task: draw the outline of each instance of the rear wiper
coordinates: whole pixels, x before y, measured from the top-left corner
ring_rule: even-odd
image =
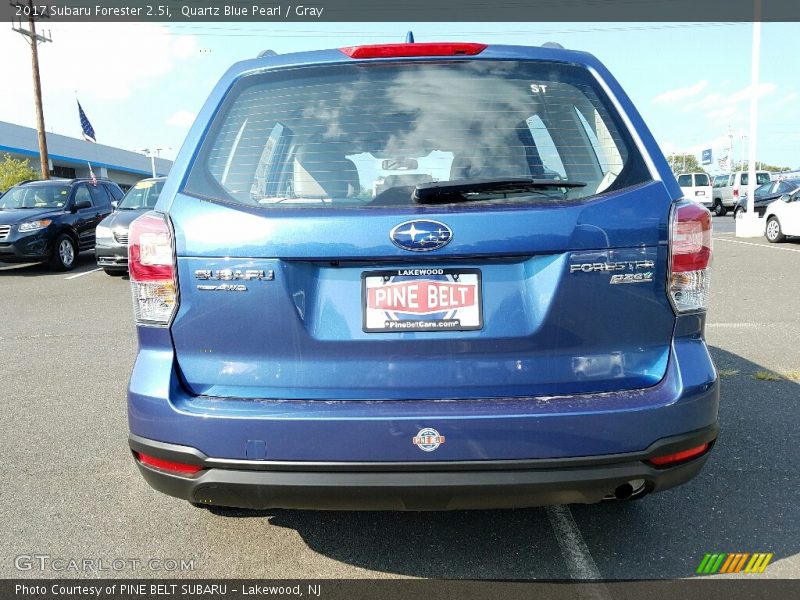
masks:
[[[585,187],[587,183],[575,181],[548,179],[518,178],[505,178],[503,179],[462,179],[450,181],[423,183],[416,186],[412,195],[413,202],[420,204],[440,204],[474,200],[465,194],[494,193],[501,193],[506,194],[540,190],[544,188],[574,188]]]

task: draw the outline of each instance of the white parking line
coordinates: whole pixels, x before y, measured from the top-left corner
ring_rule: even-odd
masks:
[[[800,253],[800,249],[794,248],[789,248],[772,244],[769,245],[743,241],[739,240],[735,240],[724,238],[720,238],[715,236],[714,239],[716,240],[753,246],[764,248],[787,251],[791,252]]]
[[[67,277],[64,279],[68,280],[80,277],[84,275],[85,275],[96,272],[101,270],[101,268],[98,268],[91,270],[73,275]]]
[[[571,578],[578,580],[601,580],[601,575],[581,534],[568,506],[564,505],[546,506],[546,511]],[[604,584],[600,583],[596,585],[587,586],[580,598],[590,598],[594,600],[611,600],[611,596]]]

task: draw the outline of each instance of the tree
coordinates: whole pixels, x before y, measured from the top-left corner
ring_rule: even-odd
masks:
[[[674,173],[692,173],[696,172],[701,173],[706,173],[705,169],[700,165],[695,155],[691,154],[673,154],[668,157],[669,163]]]
[[[31,168],[28,159],[22,160],[15,159],[9,154],[5,154],[2,161],[0,161],[0,192],[4,192],[11,187],[23,181],[39,178],[37,171]]]
[[[767,164],[767,163],[756,161],[756,170],[762,170],[772,172],[774,173],[793,170],[788,167],[781,167]],[[744,171],[748,169],[748,165],[747,161],[742,161],[738,163],[736,170],[742,170]]]

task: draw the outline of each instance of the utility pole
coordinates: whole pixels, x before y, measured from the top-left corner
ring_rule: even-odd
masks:
[[[753,15],[751,61],[750,109],[749,114],[749,124],[747,162],[748,183],[747,188],[747,206],[742,218],[736,219],[736,237],[759,237],[765,234],[765,225],[754,210],[755,190],[757,185],[756,174],[756,163],[758,111],[758,92],[760,72],[761,18],[762,0],[753,0]]]
[[[38,43],[53,42],[48,32],[47,36],[36,33],[35,24],[35,16],[44,17],[49,16],[41,13],[41,8],[34,9],[33,0],[28,0],[27,7],[28,21],[28,29],[23,28],[22,19],[18,19],[15,27],[12,23],[12,30],[25,36],[31,47],[31,56],[38,138],[42,179],[49,179],[49,161],[43,112],[38,53]],[[17,2],[11,2],[12,7],[25,7]]]

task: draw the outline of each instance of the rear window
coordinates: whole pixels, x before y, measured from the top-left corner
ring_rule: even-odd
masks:
[[[679,186],[682,187],[691,187],[692,185],[692,176],[690,175],[680,175],[678,179]]]
[[[258,206],[280,208],[411,206],[414,187],[436,182],[503,181],[519,178],[555,181],[547,187],[490,189],[464,194],[457,201],[528,202],[580,198],[645,182],[651,177],[619,118],[587,70],[556,63],[503,61],[453,61],[438,63],[380,63],[298,68],[245,77],[229,93],[196,156],[184,192],[201,197]]]
[[[705,174],[695,174],[695,186],[710,186],[709,177]]]

